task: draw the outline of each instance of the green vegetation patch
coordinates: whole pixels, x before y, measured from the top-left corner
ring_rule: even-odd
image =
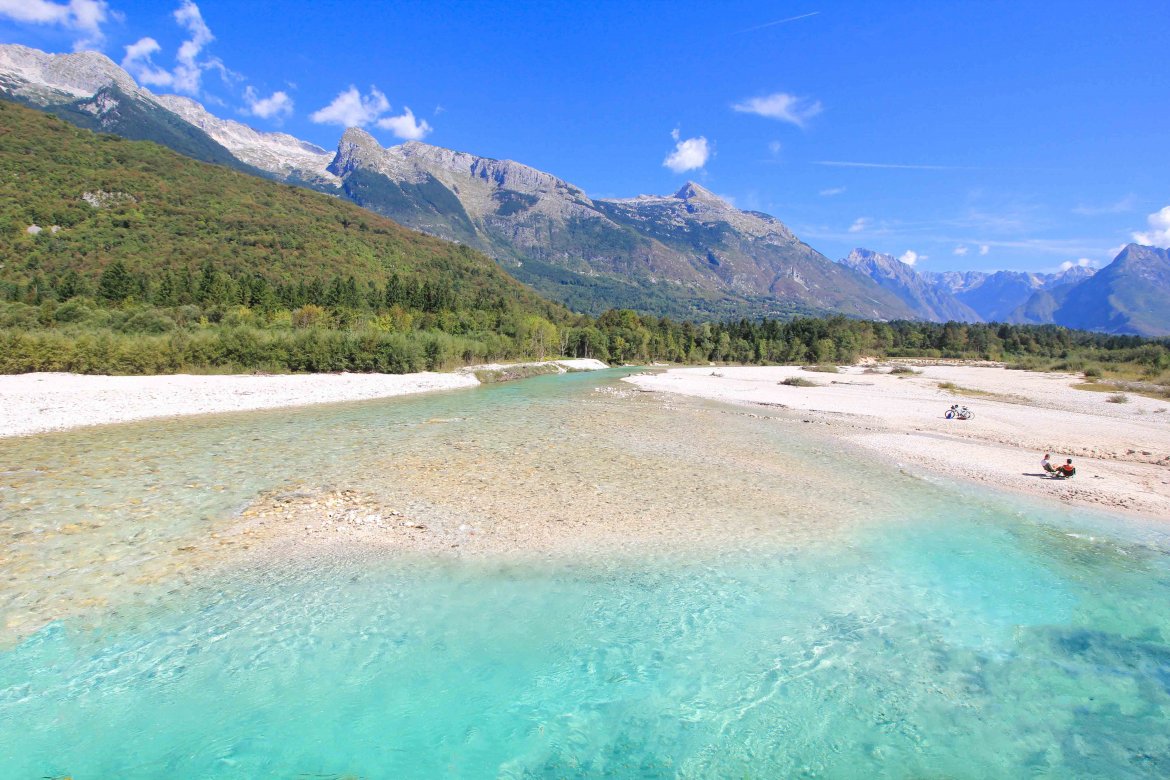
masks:
[[[817,387],[822,385],[802,377],[788,377],[777,384],[786,386],[801,387]]]
[[[508,366],[498,369],[485,369],[473,371],[474,375],[482,384],[492,384],[529,378],[542,375],[557,374],[563,371],[555,364],[520,364],[513,366]]]
[[[1112,381],[1094,381],[1071,385],[1074,389],[1092,392],[1114,394],[1105,400],[1114,403],[1128,403],[1128,398],[1122,401],[1112,400],[1116,397],[1125,398],[1124,393],[1142,396],[1159,400],[1170,400],[1170,387],[1161,384],[1138,382]]]
[[[997,393],[980,389],[963,387],[951,382],[941,382],[937,385],[939,389],[945,390],[953,394],[970,397],[974,397],[1008,403],[1030,403],[1029,399],[1017,395]]]

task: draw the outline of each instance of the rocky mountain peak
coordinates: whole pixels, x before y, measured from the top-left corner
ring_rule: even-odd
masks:
[[[892,255],[856,247],[850,254],[839,262],[844,266],[866,276],[904,301],[914,312],[917,317],[940,322],[951,320],[968,321],[981,321],[978,313],[955,297],[950,291]]]
[[[851,265],[858,265],[864,263],[879,264],[883,264],[898,260],[891,255],[859,247],[853,249],[849,254],[842,262]]]
[[[1131,265],[1137,265],[1149,263],[1160,264],[1165,263],[1169,251],[1155,247],[1131,243],[1122,249],[1113,262],[1118,264]]]
[[[700,185],[692,181],[687,181],[674,195],[675,198],[686,201],[696,201],[726,206],[730,206],[726,201]]]
[[[848,256],[839,262],[844,265],[867,274],[872,277],[896,278],[917,285],[926,283],[913,268],[892,255],[858,247],[852,250]]]
[[[338,144],[337,152],[333,160],[328,167],[328,171],[338,176],[344,176],[359,166],[376,167],[376,161],[383,156],[384,150],[373,136],[361,128],[351,127],[344,132]]]
[[[133,78],[105,55],[91,51],[68,54],[51,54],[16,44],[0,45],[0,72],[10,80],[25,82],[26,87],[17,91],[37,103],[38,93],[45,90],[69,94],[78,97],[88,97],[105,87],[115,86],[130,95],[140,92]]]

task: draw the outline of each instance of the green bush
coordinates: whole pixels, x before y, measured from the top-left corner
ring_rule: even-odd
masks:
[[[122,323],[119,330],[125,333],[150,334],[163,334],[175,329],[176,325],[173,319],[156,310],[141,310],[134,313]]]

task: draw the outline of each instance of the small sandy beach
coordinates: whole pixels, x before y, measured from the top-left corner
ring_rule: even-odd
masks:
[[[154,418],[356,401],[478,386],[475,370],[503,370],[504,365],[473,366],[450,373],[425,372],[410,374],[208,375],[102,376],[57,373],[40,373],[0,376],[0,437],[25,435],[55,430]],[[598,360],[545,361],[566,371],[597,370],[609,367]]]
[[[900,465],[1077,505],[1170,519],[1170,402],[1127,393],[1125,404],[1108,402],[1110,394],[1073,389],[1084,380],[1076,375],[1006,370],[1002,367],[933,365],[916,367],[917,375],[891,375],[888,368],[847,367],[838,374],[812,372],[796,367],[722,367],[682,368],[625,379],[644,391],[674,393],[740,404],[786,408],[828,434],[867,449]],[[1079,473],[1071,481],[1045,478],[1038,462],[1049,451],[1055,464],[1072,457]],[[973,420],[944,420],[944,411],[955,402],[974,410]],[[788,386],[780,383],[795,376],[817,383],[815,387]],[[945,383],[983,394],[960,393],[939,387]]]

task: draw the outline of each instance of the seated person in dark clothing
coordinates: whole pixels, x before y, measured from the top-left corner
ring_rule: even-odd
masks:
[[[1067,459],[1065,464],[1064,464],[1056,468],[1057,476],[1064,478],[1068,478],[1074,476],[1076,472],[1076,470],[1072,463],[1072,459]]]

